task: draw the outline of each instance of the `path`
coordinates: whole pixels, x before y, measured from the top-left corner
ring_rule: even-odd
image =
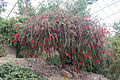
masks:
[[[16,58],[16,50],[13,46],[10,46],[6,47],[6,48],[8,52],[6,56],[7,57]]]

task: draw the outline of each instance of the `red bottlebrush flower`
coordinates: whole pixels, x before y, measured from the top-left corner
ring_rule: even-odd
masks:
[[[88,56],[88,59],[90,59],[90,56]]]
[[[37,31],[36,35],[40,34],[38,33]]]
[[[34,56],[30,55],[28,56],[31,58]]]
[[[61,52],[64,52],[64,50],[61,50]]]
[[[86,50],[85,48],[85,52],[88,52]]]
[[[54,48],[55,49],[56,49],[55,45]]]
[[[32,45],[29,45],[29,49],[31,46]]]
[[[22,35],[20,38],[22,39]]]
[[[107,56],[108,56],[107,52],[106,55]]]
[[[50,52],[49,55],[50,56],[51,56]]]
[[[110,34],[110,32],[108,31],[106,32]]]
[[[42,60],[39,61],[42,62]]]
[[[44,65],[41,67],[44,68]]]
[[[114,60],[114,58],[111,58],[111,60]]]
[[[84,62],[84,60],[81,61]]]
[[[44,51],[43,47],[42,49],[42,53]]]
[[[14,28],[14,30],[18,30],[18,28]]]
[[[42,20],[46,22],[48,20],[46,19]]]
[[[101,54],[99,53],[98,51],[97,55]]]
[[[34,44],[36,42],[33,40],[32,39],[31,44]]]
[[[36,48],[36,45],[34,45],[34,48]]]
[[[96,64],[96,62],[94,61],[92,62]]]
[[[21,29],[24,31],[25,29],[26,28]]]
[[[42,47],[43,47],[42,43],[41,46]]]
[[[75,63],[76,62],[73,62],[73,66]]]
[[[83,67],[83,63],[81,63],[82,68]]]
[[[101,60],[100,63],[103,63]]]
[[[38,44],[39,47],[40,43],[40,41]]]
[[[44,27],[46,24],[43,24]]]
[[[71,60],[71,56],[69,56],[69,60]]]
[[[77,62],[78,64],[78,59]]]
[[[24,52],[25,54],[25,51]]]
[[[16,40],[12,40],[12,42],[18,42]]]
[[[101,34],[101,38],[106,36],[104,35],[104,33],[102,36]]]
[[[94,58],[91,58],[91,62],[93,59]]]
[[[101,67],[104,65],[99,65]]]
[[[53,51],[49,51],[52,53],[53,53]]]
[[[80,73],[80,70],[78,68],[78,73]]]
[[[29,28],[32,28],[32,26],[29,26]]]
[[[75,54],[75,53],[72,49],[72,53]]]
[[[30,40],[28,43],[29,46],[30,42]]]
[[[31,32],[31,30],[27,30],[30,32]]]
[[[46,45],[46,43],[43,44]]]
[[[53,44],[55,44],[55,41],[53,41]]]
[[[11,36],[14,38],[15,38],[15,35]]]
[[[35,54],[35,58],[38,58],[37,54],[36,56]]]
[[[99,60],[97,60],[95,61],[99,63]]]
[[[85,20],[85,17],[83,17],[83,20]]]
[[[28,37],[26,39],[28,42]]]
[[[47,53],[48,53],[48,50],[44,51]]]
[[[82,58],[81,55],[80,58]]]
[[[29,52],[26,53],[29,54]]]

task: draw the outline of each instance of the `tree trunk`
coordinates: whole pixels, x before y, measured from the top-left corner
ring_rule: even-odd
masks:
[[[61,55],[60,53],[60,58],[63,70],[65,67],[64,56],[65,55]]]

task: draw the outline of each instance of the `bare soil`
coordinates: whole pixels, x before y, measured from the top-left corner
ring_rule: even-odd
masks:
[[[51,65],[52,66],[48,65],[44,65],[46,64],[44,61],[42,62],[39,61],[39,59],[31,58],[15,58],[5,57],[1,57],[0,60],[0,65],[1,65],[8,62],[18,66],[24,66],[32,69],[32,70],[36,72],[45,78],[48,78],[48,80],[110,80],[106,78],[102,75],[97,74],[93,73],[88,73],[86,74],[81,72],[80,75],[74,74],[75,76],[70,77],[68,76],[64,76],[63,73],[63,69],[62,69],[59,67],[58,67]],[[69,65],[65,66],[68,68],[66,69],[71,69],[71,66]],[[69,72],[66,74],[70,74]]]

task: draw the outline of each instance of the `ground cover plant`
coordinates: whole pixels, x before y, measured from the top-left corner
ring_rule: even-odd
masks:
[[[28,68],[23,67],[19,66],[15,66],[9,63],[7,63],[0,66],[0,80],[14,80],[12,79],[17,80],[44,80],[44,78],[42,78],[42,77],[38,75],[34,72]]]

